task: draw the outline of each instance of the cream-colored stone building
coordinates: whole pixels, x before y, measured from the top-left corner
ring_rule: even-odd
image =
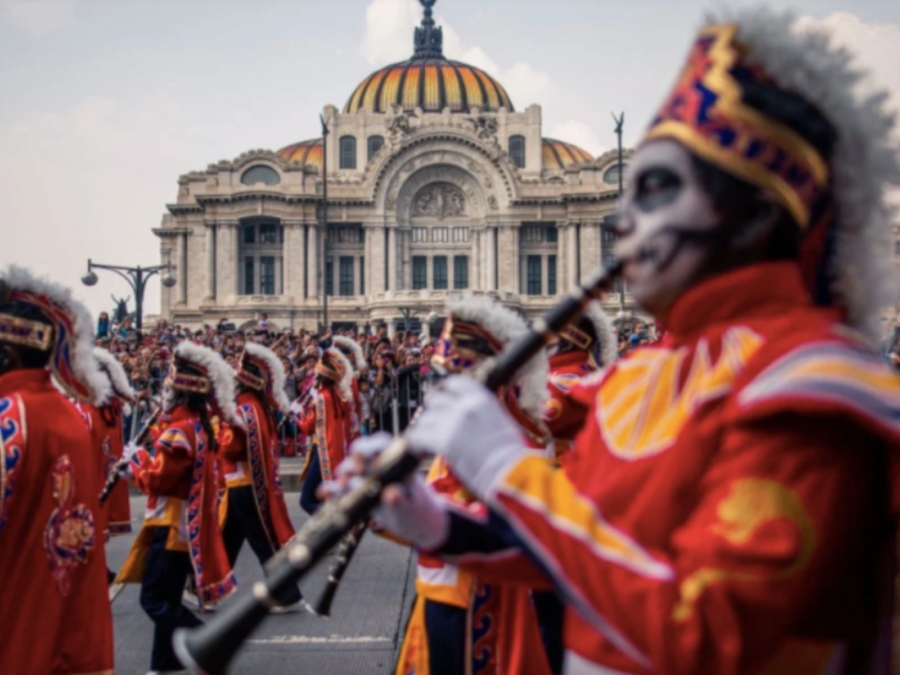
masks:
[[[162,288],[162,316],[181,324],[214,323],[225,316],[239,325],[254,321],[263,313],[278,327],[313,328],[323,321],[323,299],[327,292],[328,323],[392,322],[441,310],[446,298],[465,293],[489,293],[531,317],[544,312],[575,282],[591,273],[611,251],[612,232],[607,225],[617,203],[619,165],[615,151],[596,158],[568,143],[543,137],[540,105],[517,110],[500,83],[479,69],[443,58],[440,28],[431,20],[431,2],[425,2],[425,18],[414,34],[414,57],[371,73],[352,93],[341,111],[328,104],[321,113],[329,128],[324,144],[321,138],[290,145],[277,151],[254,150],[179,177],[178,194],[155,233],[160,237],[162,261],[172,263],[178,282],[172,289]],[[327,165],[327,227],[322,227],[323,171]],[[622,311],[622,298],[615,292],[605,302],[612,315]]]

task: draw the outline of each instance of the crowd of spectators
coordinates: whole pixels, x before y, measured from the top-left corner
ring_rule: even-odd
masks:
[[[140,331],[134,328],[130,315],[115,324],[106,313],[101,313],[97,325],[97,343],[112,352],[123,365],[137,394],[140,406],[149,410],[159,395],[174,348],[184,341],[199,343],[218,351],[229,364],[234,365],[246,342],[251,341],[267,346],[281,358],[286,374],[285,392],[291,402],[304,397],[312,385],[319,346],[326,337],[324,329],[314,333],[305,329],[276,331],[264,313],[254,327],[239,329],[225,318],[215,326],[205,325],[197,330],[162,320]],[[389,337],[386,324],[355,330],[337,330],[333,333],[358,341],[366,360],[357,373],[360,393],[360,423],[362,432],[404,430],[421,402],[423,391],[422,385],[434,347],[430,338],[420,342],[420,336],[409,331],[398,331]],[[291,425],[284,425],[285,432],[291,436]]]
[[[254,326],[239,328],[227,319],[195,329],[161,320],[139,331],[134,327],[132,317],[127,315],[119,322],[113,321],[107,313],[101,313],[97,325],[97,343],[116,355],[124,367],[138,396],[138,401],[142,414],[153,409],[166,375],[174,348],[183,341],[191,341],[216,349],[229,364],[234,365],[247,340],[262,344],[273,350],[282,360],[287,375],[285,391],[290,401],[303,398],[312,386],[319,345],[326,336],[324,330],[314,333],[305,329],[275,330],[264,313]],[[403,431],[421,404],[430,360],[434,350],[432,339],[410,331],[396,331],[390,336],[385,324],[353,330],[338,330],[333,333],[358,341],[366,361],[357,373],[360,393],[360,426],[362,433]],[[618,338],[620,355],[657,339],[655,326],[636,321],[620,327]],[[285,453],[294,454],[290,439],[295,437],[292,423],[281,426]]]

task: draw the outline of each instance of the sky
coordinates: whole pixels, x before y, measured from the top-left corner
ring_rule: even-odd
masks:
[[[150,266],[159,262],[159,240],[151,233],[176,195],[178,176],[256,148],[276,149],[319,134],[318,115],[326,103],[342,107],[358,83],[379,66],[410,57],[413,29],[422,16],[417,0],[254,0],[0,0],[0,211],[2,234],[0,266],[16,262],[71,286],[95,313],[112,308],[111,298],[132,295],[122,279],[100,271],[100,283],[90,289],[79,284],[87,262]],[[625,144],[635,144],[677,73],[692,37],[711,2],[704,0],[439,0],[434,13],[444,32],[445,55],[483,68],[504,85],[518,111],[535,102],[542,106],[544,135],[575,143],[595,155],[615,146],[611,113],[625,111]],[[900,3],[896,0],[771,0],[771,6],[794,11],[804,26],[824,26],[873,73],[866,87],[889,89],[892,107],[900,111]],[[146,290],[145,313],[154,314],[159,308],[159,283],[154,279]]]

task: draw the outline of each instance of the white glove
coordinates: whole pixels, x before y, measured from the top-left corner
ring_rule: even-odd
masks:
[[[298,400],[294,400],[296,401],[291,402],[289,407],[289,411],[295,415],[299,415],[303,412],[303,407]]]
[[[377,527],[385,529],[406,540],[417,548],[428,550],[436,549],[446,540],[449,530],[449,517],[446,511],[446,501],[427,485],[418,473],[402,484],[390,487],[395,499],[383,501],[372,515]],[[366,479],[373,461],[386,449],[393,439],[391,435],[381,432],[369,436],[361,437],[351,445],[350,454],[336,469],[338,480],[323,486],[330,496],[339,496],[356,487]]]
[[[396,486],[400,499],[389,505],[383,501],[373,514],[376,525],[393,533],[409,542],[416,548],[427,551],[439,548],[446,540],[449,533],[450,520],[447,511],[447,501],[434,491],[424,480],[419,473],[403,484]]]
[[[529,452],[518,425],[501,405],[496,396],[479,383],[467,376],[455,375],[446,379],[433,388],[425,402],[425,409],[413,425],[406,430],[406,437],[414,451],[442,455],[449,463],[455,475],[480,498],[486,499],[495,483],[523,456]]]
[[[133,480],[134,477],[133,472],[133,465],[131,461],[120,461],[115,467],[116,472],[122,479],[129,480]]]
[[[143,450],[142,446],[138,445],[132,441],[128,442],[123,449],[123,454],[122,459],[130,464],[131,464],[139,450]]]

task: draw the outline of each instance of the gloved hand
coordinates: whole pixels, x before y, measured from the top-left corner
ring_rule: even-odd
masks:
[[[303,407],[300,403],[299,399],[290,403],[289,410],[292,414],[296,415],[300,415],[303,411]]]
[[[475,380],[465,376],[455,375],[447,378],[433,388],[426,399],[424,411],[406,431],[406,437],[413,451],[441,455],[447,460],[456,476],[480,498],[485,499],[493,486],[519,459],[529,452],[518,425],[501,405],[496,396]]]
[[[409,542],[418,549],[428,550],[438,548],[446,539],[449,529],[449,517],[446,511],[446,501],[425,483],[420,474],[415,474],[403,484],[388,486],[383,493],[381,505],[373,513],[375,527],[386,529]],[[357,487],[369,474],[373,461],[386,449],[393,439],[391,435],[382,432],[360,438],[351,445],[350,454],[337,468],[338,480],[323,485],[324,492],[330,496],[339,496]]]
[[[127,461],[123,459],[123,460],[116,464],[115,467],[116,472],[122,479],[129,480],[133,480],[134,476],[133,471],[134,465],[131,461]]]
[[[131,441],[124,446],[122,460],[131,463],[135,461],[135,457],[139,451],[143,449],[141,446]]]

